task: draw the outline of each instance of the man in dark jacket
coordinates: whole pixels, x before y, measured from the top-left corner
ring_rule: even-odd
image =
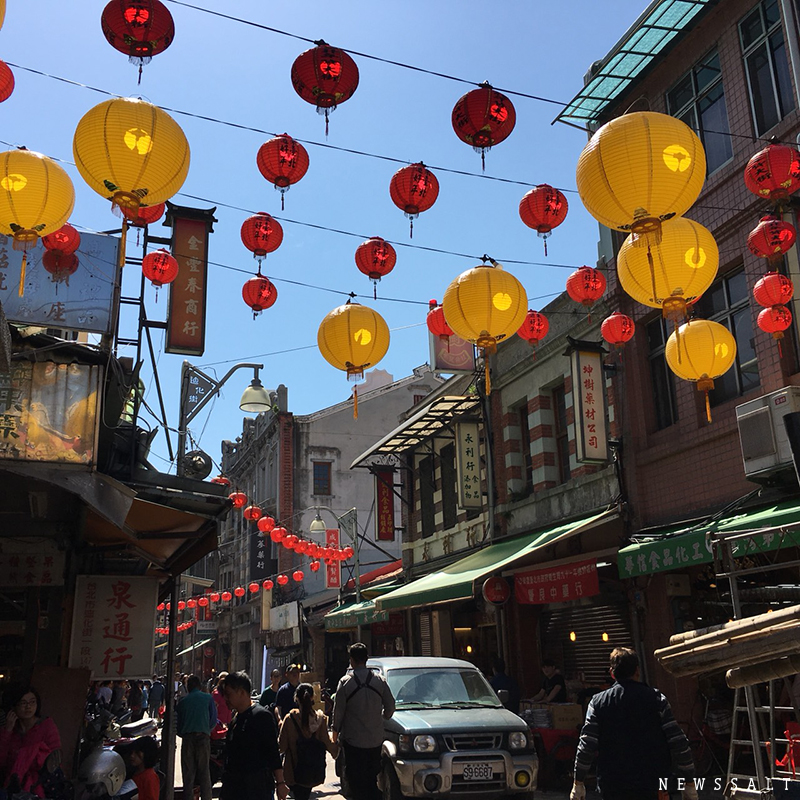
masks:
[[[688,740],[674,718],[667,699],[657,690],[639,681],[639,661],[635,652],[627,648],[616,648],[611,652],[610,671],[616,682],[608,689],[594,696],[589,704],[576,755],[574,779],[570,800],[584,800],[586,793],[583,781],[596,757],[598,763],[597,770],[599,787],[603,800],[658,800],[659,780],[667,780],[675,771],[683,780],[683,800],[698,800],[694,781],[694,765]]]

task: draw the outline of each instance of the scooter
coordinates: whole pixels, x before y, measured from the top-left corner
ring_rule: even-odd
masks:
[[[210,735],[210,773],[212,785],[218,783],[221,779],[224,767],[224,756],[227,732],[227,727],[223,724],[218,722]]]

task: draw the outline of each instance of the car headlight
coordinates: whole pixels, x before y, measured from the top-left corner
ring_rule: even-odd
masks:
[[[520,750],[527,747],[528,741],[526,733],[521,731],[509,733],[508,742],[509,748],[513,750]]]
[[[437,750],[436,741],[434,737],[429,735],[419,735],[414,738],[413,746],[416,753],[433,753]]]

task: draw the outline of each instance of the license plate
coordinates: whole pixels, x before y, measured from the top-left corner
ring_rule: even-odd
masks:
[[[466,781],[488,781],[493,779],[493,766],[489,763],[478,763],[476,764],[465,764],[463,767],[463,779]]]

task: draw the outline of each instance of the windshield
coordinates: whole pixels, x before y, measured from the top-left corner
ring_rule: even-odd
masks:
[[[497,707],[501,705],[495,693],[481,674],[473,670],[455,668],[449,669],[438,668],[390,669],[386,677],[398,707]]]

